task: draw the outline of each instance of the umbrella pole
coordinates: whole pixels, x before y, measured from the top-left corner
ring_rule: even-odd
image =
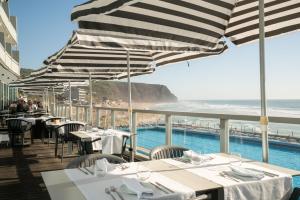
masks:
[[[52,88],[53,90],[53,113],[52,111],[54,117],[55,115],[56,117],[56,100],[54,87]]]
[[[93,101],[92,90],[93,92],[92,87],[92,83],[91,72],[89,75],[89,83],[90,97],[90,120],[89,118],[91,126],[93,125]]]
[[[260,85],[261,105],[261,114],[260,121],[262,137],[262,155],[264,163],[269,161],[269,154],[268,133],[268,123],[267,110],[266,93],[265,72],[265,31],[264,10],[264,0],[259,0],[259,41],[260,61]]]
[[[49,97],[48,88],[46,88],[46,100],[45,98],[46,102],[46,111],[48,114],[49,110]]]
[[[71,83],[69,79],[69,115],[70,121],[72,118],[72,98]]]
[[[128,50],[127,51],[127,68],[128,86],[128,107],[129,123],[130,141],[130,149],[131,147],[130,156],[130,161],[133,162],[134,162],[134,156],[133,143],[134,141],[132,133],[132,104],[131,91],[131,87],[130,70],[130,54]]]

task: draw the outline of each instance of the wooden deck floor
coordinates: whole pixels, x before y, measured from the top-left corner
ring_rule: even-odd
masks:
[[[34,144],[28,147],[18,148],[8,148],[0,147],[0,200],[7,199],[21,200],[26,199],[34,199],[45,200],[50,199],[46,188],[43,182],[40,172],[46,171],[63,169],[66,165],[72,158],[65,159],[62,164],[59,158],[54,158],[54,146],[53,144],[49,146],[46,144],[42,144],[40,140],[35,140]]]

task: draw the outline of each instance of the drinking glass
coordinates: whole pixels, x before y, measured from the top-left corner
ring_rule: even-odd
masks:
[[[229,161],[230,165],[235,166],[240,166],[242,165],[242,161],[241,154],[236,152],[231,152],[230,154]]]
[[[140,164],[137,164],[136,169],[136,173],[137,177],[140,181],[144,181],[150,178],[151,176],[151,171],[147,168],[144,166]]]
[[[200,165],[201,164],[203,160],[202,157],[202,153],[200,152],[192,152],[191,159],[191,164],[198,165]]]

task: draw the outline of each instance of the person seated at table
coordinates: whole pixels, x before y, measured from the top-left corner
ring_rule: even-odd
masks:
[[[21,98],[18,100],[17,107],[17,112],[24,112],[25,110],[24,105],[25,101]]]
[[[33,111],[36,111],[38,108],[37,102],[38,101],[34,100],[32,105]]]
[[[43,110],[43,107],[42,102],[38,101],[37,104],[37,110]]]
[[[29,112],[33,112],[33,104],[31,100],[28,100],[27,107],[27,111]]]
[[[17,103],[18,102],[14,101],[10,104],[9,108],[9,112],[12,114],[16,113],[17,111]]]

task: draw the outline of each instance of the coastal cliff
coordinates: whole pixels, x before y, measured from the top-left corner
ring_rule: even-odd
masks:
[[[155,103],[164,102],[177,102],[177,97],[173,94],[171,92],[166,86],[162,85],[154,84],[136,83],[132,83],[132,98],[133,102]],[[117,100],[128,101],[128,91],[127,82],[109,81],[101,81],[93,83],[93,95],[96,100],[101,100],[106,99],[113,100]],[[88,92],[88,87],[80,87],[87,90]],[[75,94],[76,96],[76,92],[74,90]]]
[[[154,84],[136,83],[132,83],[132,98],[133,102],[140,103],[138,102],[149,103],[172,102],[177,102],[177,97],[169,90],[167,86],[163,85]],[[93,96],[95,101],[100,101],[104,99],[108,99],[114,101],[121,100],[125,102],[128,100],[128,91],[127,82],[113,81],[98,81],[93,83]],[[82,88],[86,91],[90,91],[88,87],[73,87],[72,92],[72,99],[78,99],[78,88]],[[21,68],[21,77],[25,77],[29,75],[34,70],[27,68]]]

